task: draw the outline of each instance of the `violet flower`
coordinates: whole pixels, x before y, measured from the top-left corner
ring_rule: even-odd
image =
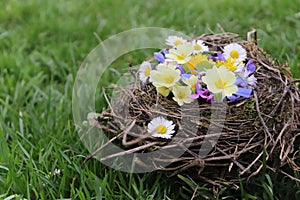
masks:
[[[154,53],[154,57],[158,62],[163,63],[165,60],[165,55],[168,54],[168,50],[164,49],[163,48],[160,52],[156,52]]]
[[[251,58],[247,63],[246,65],[246,69],[251,73],[253,73],[256,69],[256,65],[255,67],[254,62]]]
[[[226,59],[222,53],[221,52],[217,52],[218,58],[218,60],[222,61],[226,61]]]
[[[222,61],[226,61],[226,59],[222,53],[223,52],[217,52],[217,56],[216,57],[211,55],[208,56],[208,59],[213,61],[216,62],[217,60]]]
[[[212,92],[211,94],[210,91],[208,89],[202,90],[199,84],[196,84],[196,93],[189,96],[192,99],[196,99],[200,97],[204,99],[208,102],[212,100],[213,96]]]
[[[238,87],[238,92],[236,93],[231,96],[227,97],[229,100],[234,101],[241,97],[241,96],[246,98],[250,98],[252,91],[252,89]]]

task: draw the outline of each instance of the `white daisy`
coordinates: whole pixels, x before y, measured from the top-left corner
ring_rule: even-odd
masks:
[[[240,45],[236,43],[232,43],[227,45],[224,47],[224,52],[223,54],[226,59],[230,58],[229,57],[235,60],[235,63],[239,63],[244,61],[246,59],[247,55],[247,53],[245,49]]]
[[[157,137],[169,139],[171,138],[173,133],[175,132],[174,127],[175,129],[175,126],[172,121],[166,120],[165,118],[161,117],[157,117],[153,119],[152,119],[150,123],[148,125],[148,131],[153,137]]]
[[[209,51],[208,45],[207,47],[202,40],[193,40],[192,43],[194,50],[194,52],[192,53],[196,54],[205,52]]]
[[[150,62],[146,61],[145,61],[140,65],[139,72],[139,76],[140,80],[144,83],[146,83],[149,77],[150,77],[150,73],[152,69]]]
[[[186,43],[187,41],[181,37],[175,36],[169,36],[166,40],[166,44],[169,45],[173,47],[175,47],[182,44]]]
[[[191,56],[194,50],[193,46],[189,43],[185,43],[185,44],[178,45],[176,49],[170,49],[168,54],[166,54],[166,61],[175,61],[179,64],[183,64],[188,62],[191,58]]]

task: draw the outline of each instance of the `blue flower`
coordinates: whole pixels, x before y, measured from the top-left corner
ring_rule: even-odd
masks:
[[[241,96],[246,98],[250,98],[252,91],[252,89],[238,87],[238,91],[231,96],[228,97],[229,100],[234,101],[241,97]]]
[[[215,61],[213,62],[220,61],[226,61],[226,59],[222,53],[223,52],[217,52],[217,56],[216,57],[212,55],[209,55],[208,58],[210,60]]]
[[[168,50],[164,49],[163,48],[160,52],[156,52],[154,53],[154,57],[158,62],[163,63],[165,60],[165,55],[168,54]]]
[[[248,61],[246,65],[246,69],[251,73],[253,73],[256,69],[256,65],[255,67],[254,62],[252,59]]]

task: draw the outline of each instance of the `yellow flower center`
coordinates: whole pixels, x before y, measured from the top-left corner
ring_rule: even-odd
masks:
[[[180,90],[177,94],[178,99],[184,99],[185,97],[185,93],[181,91]]]
[[[177,60],[183,60],[187,57],[185,53],[181,52],[183,53],[181,53],[177,55],[175,56],[177,56]]]
[[[239,56],[239,52],[237,50],[233,50],[230,52],[230,56],[235,59],[237,59]]]
[[[231,59],[230,57],[225,61],[217,61],[217,66],[219,67],[223,65],[229,70],[231,71],[235,71],[237,68],[235,65],[235,59]]]
[[[217,79],[219,80],[214,83],[217,88],[219,89],[223,89],[224,90],[226,88],[227,82],[223,82],[221,79]]]
[[[172,76],[166,76],[164,80],[165,80],[165,83],[170,84],[174,82],[174,77]]]
[[[181,40],[175,40],[174,43],[175,46],[177,46],[183,43],[182,42]]]
[[[202,49],[202,47],[198,44],[197,43],[194,47],[195,51],[196,49],[197,51]]]
[[[189,62],[187,63],[190,69],[190,70],[194,70],[195,68],[200,62],[207,61],[207,57],[202,54],[199,54],[192,56]]]
[[[144,74],[147,78],[149,76],[151,69],[152,68],[148,67],[144,70]]]
[[[167,127],[164,125],[158,125],[156,128],[156,132],[159,134],[165,134],[167,131]]]

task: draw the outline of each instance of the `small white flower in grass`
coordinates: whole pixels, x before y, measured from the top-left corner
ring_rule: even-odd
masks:
[[[175,36],[169,36],[166,40],[166,44],[169,45],[173,47],[175,47],[182,44],[186,43],[187,41],[181,37]]]
[[[150,73],[152,69],[150,62],[146,61],[145,61],[140,65],[139,72],[139,76],[140,80],[144,83],[146,83],[149,77],[150,77]]]
[[[175,126],[172,121],[166,120],[165,118],[161,117],[157,117],[153,119],[152,119],[150,123],[148,125],[148,133],[150,133],[153,137],[157,137],[169,139],[171,138],[173,133],[175,132],[174,127],[175,129]]]
[[[224,52],[223,54],[226,59],[230,58],[232,59],[237,63],[243,62],[246,58],[247,57],[247,53],[245,49],[240,45],[236,43],[232,43],[227,45],[224,47]]]
[[[54,175],[60,175],[61,171],[60,169],[55,169],[54,171]]]
[[[166,61],[175,61],[179,64],[183,64],[188,62],[191,58],[191,56],[194,50],[193,45],[189,43],[185,43],[185,44],[178,45],[176,49],[170,49],[168,54],[166,54]]]
[[[193,40],[192,43],[194,50],[194,52],[192,53],[196,54],[205,52],[209,51],[208,45],[207,47],[202,40]]]

